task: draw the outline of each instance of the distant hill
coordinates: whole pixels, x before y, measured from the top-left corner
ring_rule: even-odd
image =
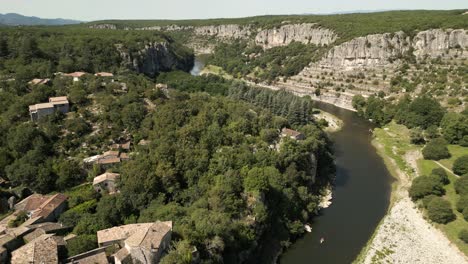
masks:
[[[37,17],[29,17],[14,13],[9,13],[7,14],[0,14],[0,26],[3,25],[13,26],[24,25],[57,25],[78,24],[82,22],[80,21],[72,20],[57,18],[59,19],[45,19]]]

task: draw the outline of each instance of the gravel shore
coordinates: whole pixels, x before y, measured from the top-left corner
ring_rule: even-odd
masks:
[[[359,263],[404,263],[445,264],[459,264],[468,263],[467,257],[454,245],[448,240],[442,232],[425,220],[422,213],[410,199],[407,191],[411,183],[411,179],[409,175],[397,169],[398,179],[398,184],[394,193],[394,201],[391,208],[377,229],[373,239],[369,244],[363,258]],[[405,161],[418,173],[416,164],[416,160],[420,157],[419,151],[413,151],[405,154]]]

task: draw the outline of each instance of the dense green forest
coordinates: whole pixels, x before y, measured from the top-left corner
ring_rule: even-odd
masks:
[[[425,139],[433,139],[443,137],[449,144],[457,144],[463,146],[468,146],[468,110],[466,109],[460,113],[447,111],[437,100],[429,95],[424,95],[413,99],[408,95],[396,100],[391,98],[386,99],[376,96],[371,96],[366,99],[360,95],[355,95],[352,102],[353,106],[357,111],[359,115],[371,120],[378,125],[382,126],[393,120],[400,124],[404,125],[412,130],[412,141],[415,143],[425,143]]]
[[[251,46],[243,41],[236,41],[232,43],[221,43],[217,45],[212,56],[209,57],[207,63],[221,67],[230,74],[239,78],[245,78],[254,81],[275,81],[281,76],[287,78],[297,74],[312,61],[317,61],[329,49],[326,47],[321,47],[313,45],[306,45],[298,42],[294,42],[289,45],[281,47],[275,47],[264,51],[260,46]]]
[[[96,247],[96,231],[113,226],[128,223],[168,220],[174,221],[174,246],[164,263],[179,263],[195,246],[206,263],[237,262],[249,256],[241,253],[256,250],[265,235],[275,230],[273,237],[279,241],[289,241],[304,232],[303,224],[317,213],[321,190],[332,181],[334,169],[330,143],[322,128],[311,119],[312,107],[309,101],[283,91],[276,92],[252,88],[240,82],[227,80],[214,76],[195,77],[183,72],[161,73],[156,80],[169,85],[169,91],[155,86],[155,80],[121,68],[121,58],[114,48],[115,43],[122,43],[130,49],[138,50],[140,42],[166,40],[185,56],[189,52],[167,37],[155,34],[112,31],[99,35],[91,31],[73,28],[66,34],[59,29],[43,29],[27,28],[15,31],[8,29],[0,33],[0,70],[2,77],[0,84],[0,176],[12,183],[12,189],[2,189],[0,195],[5,199],[14,196],[21,198],[32,192],[46,193],[63,192],[69,196],[68,209],[60,218],[60,222],[71,228],[78,238],[67,246],[69,257]],[[120,193],[112,196],[96,194],[88,182],[105,170],[97,166],[90,168],[84,166],[82,159],[109,150],[110,144],[130,139],[136,147],[132,159],[110,169],[121,174]],[[71,104],[71,113],[65,114],[57,113],[41,119],[36,123],[29,121],[28,105],[45,102],[52,96],[68,96]],[[52,75],[57,71],[110,71],[117,73],[115,82],[88,74],[75,83],[69,78]],[[307,138],[301,141],[278,138],[282,127],[290,127],[301,131]],[[50,84],[34,86],[26,83],[33,77],[53,78]],[[136,145],[142,138],[152,143],[147,146]]]
[[[163,42],[169,44],[169,50],[178,57],[183,58],[192,56],[190,51],[169,37],[158,32],[128,31],[100,31],[71,27],[27,27],[25,28],[5,28],[0,31],[0,80],[5,80],[11,78],[23,83],[35,77],[50,78],[56,72],[64,72],[83,71],[91,73],[104,71],[117,73],[129,71],[122,64],[122,56],[116,45],[120,44],[123,51],[129,54],[133,54],[144,48],[146,43]]]

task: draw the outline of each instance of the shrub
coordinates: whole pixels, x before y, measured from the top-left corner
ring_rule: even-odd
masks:
[[[442,184],[437,176],[421,176],[414,179],[411,186],[409,190],[409,194],[412,199],[413,200],[417,200],[425,197],[426,196],[431,195],[431,194],[439,196],[444,194],[444,189]]]
[[[447,148],[447,143],[444,139],[440,138],[437,138],[432,140],[426,145],[422,151],[422,153],[425,159],[430,160],[438,160],[451,157],[450,156],[450,154]]]
[[[454,186],[457,194],[464,195],[468,194],[468,174],[465,174],[455,181]]]
[[[431,220],[431,221],[442,224],[445,224],[454,220],[456,216],[455,215],[452,210],[450,202],[442,198],[438,197],[436,197],[429,203],[427,208],[428,212],[428,215]],[[468,210],[466,210],[467,212],[468,214]]]
[[[462,195],[458,201],[456,205],[457,211],[462,212],[463,212],[464,209],[468,207],[468,194],[464,194],[466,195]]]
[[[431,175],[433,175],[439,177],[441,182],[445,185],[449,183],[450,182],[448,178],[448,176],[445,170],[446,169],[440,168],[436,168],[432,170]]]
[[[425,143],[425,140],[421,129],[419,128],[413,128],[415,129],[411,129],[410,138],[412,144],[420,145]]]
[[[459,233],[458,238],[459,236],[459,240],[460,239],[466,243],[468,243],[468,230],[466,229],[462,229]]]
[[[458,175],[462,175],[468,173],[468,155],[464,155],[456,159],[453,165],[453,172]]]
[[[66,243],[68,244],[67,245],[68,256],[73,256],[86,252],[95,248],[96,248],[97,244],[97,239],[95,235],[80,235]]]
[[[425,196],[422,200],[422,201],[424,208],[428,209],[427,208],[429,203],[436,197],[438,197],[438,196],[431,194],[432,195]]]

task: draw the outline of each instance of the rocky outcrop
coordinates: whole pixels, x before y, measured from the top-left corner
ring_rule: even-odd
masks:
[[[232,24],[228,24],[226,25],[216,25],[195,27],[194,31],[196,35],[212,36],[224,39],[230,38],[233,39],[241,39],[248,38],[251,34],[250,26],[243,26]]]
[[[170,44],[166,42],[155,42],[146,44],[144,48],[136,52],[130,52],[121,44],[116,45],[116,47],[119,52],[122,59],[122,66],[135,71],[146,75],[152,77],[156,76],[156,73],[174,70],[190,71],[194,63],[194,59],[193,55],[187,56],[178,56],[173,50]]]
[[[462,52],[468,48],[468,37],[467,30],[461,29],[451,30],[433,29],[431,30],[423,31],[418,33],[413,40],[414,54],[418,57],[428,56],[433,57],[444,56],[450,53],[450,55],[456,54],[460,56],[468,57],[468,52]]]
[[[168,26],[160,26],[144,27],[134,29],[136,30],[147,30],[164,31],[176,31],[191,30],[195,27],[191,26],[184,26],[174,25],[170,25]]]
[[[400,57],[404,56],[404,54],[410,51],[411,43],[410,38],[402,32],[398,32],[396,33],[376,34],[363,37],[359,37],[332,48],[328,53],[320,62],[321,65],[332,67],[378,66],[387,64],[392,61]]]
[[[328,29],[319,27],[315,24],[309,23],[303,24],[296,24],[284,25],[279,28],[269,29],[260,31],[256,36],[255,40],[256,44],[261,46],[265,48],[270,48],[278,46],[284,46],[289,44],[294,41],[299,42],[306,44],[324,45],[328,45],[332,43],[336,40],[337,36],[334,32]]]
[[[385,66],[406,56],[415,56],[418,60],[426,57],[435,58],[441,56],[443,57],[456,55],[460,57],[468,57],[468,53],[466,50],[468,47],[468,39],[467,30],[461,29],[452,30],[434,29],[420,32],[412,39],[403,32],[390,33],[369,35],[364,37],[359,37],[332,48],[324,58],[320,61],[320,65],[331,67],[346,67],[351,68],[359,66],[367,66],[371,67],[380,66]]]
[[[89,28],[94,29],[107,29],[116,30],[117,28],[118,27],[114,24],[110,24],[106,23],[107,24],[100,24],[90,25]]]

